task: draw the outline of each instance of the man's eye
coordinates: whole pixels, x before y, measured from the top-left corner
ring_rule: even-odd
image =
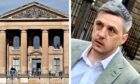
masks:
[[[116,30],[114,28],[110,27],[108,28],[109,32],[109,33],[114,34],[116,33]]]
[[[102,26],[102,23],[101,22],[97,22],[96,25],[101,26]]]
[[[96,27],[98,30],[102,29],[103,25],[101,22],[96,22]]]
[[[114,29],[113,28],[109,28],[110,33],[111,32],[114,32]]]

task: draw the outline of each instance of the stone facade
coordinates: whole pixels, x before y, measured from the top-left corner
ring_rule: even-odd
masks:
[[[69,78],[69,32],[68,28],[69,20],[66,14],[63,13],[59,11],[35,2],[33,2],[6,13],[0,16],[0,69],[0,83],[4,84],[8,83],[9,84],[13,83],[14,84],[68,84]],[[58,49],[54,47],[54,37],[58,36],[59,40],[60,40],[59,45],[57,45]],[[17,70],[16,71],[13,76],[11,75],[12,67]],[[10,77],[14,77],[13,79]]]

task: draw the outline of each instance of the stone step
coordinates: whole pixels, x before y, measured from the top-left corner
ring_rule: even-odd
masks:
[[[16,77],[15,79],[11,80],[13,79],[7,79],[7,84],[19,84],[18,81],[18,79]]]

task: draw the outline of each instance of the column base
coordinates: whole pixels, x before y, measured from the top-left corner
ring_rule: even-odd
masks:
[[[18,77],[23,78],[28,78],[29,77],[28,74],[19,74]]]

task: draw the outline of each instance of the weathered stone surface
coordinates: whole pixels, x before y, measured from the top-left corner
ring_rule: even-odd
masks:
[[[41,9],[37,7],[32,7],[30,8],[25,10],[11,16],[13,18],[56,18],[60,16],[57,16],[57,15],[45,10]]]

